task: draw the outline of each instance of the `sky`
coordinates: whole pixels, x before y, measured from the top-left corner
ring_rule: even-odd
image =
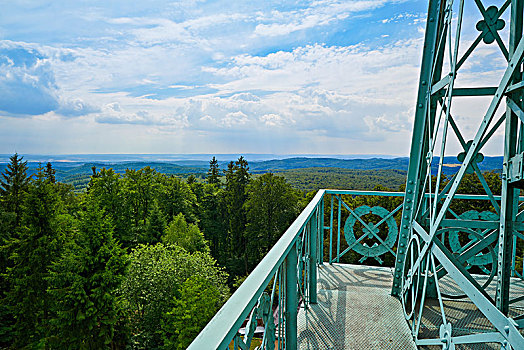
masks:
[[[139,1],[61,1],[0,0],[0,153],[43,154],[120,153],[168,153],[361,154],[384,154],[407,157],[409,152],[428,1],[398,0],[233,1],[229,0]],[[487,83],[495,81],[494,73],[500,73],[504,62],[496,53],[496,47],[481,44],[480,53],[462,68],[464,81],[481,76]],[[470,112],[481,112],[488,101],[460,106],[454,111],[466,134],[474,132],[479,119]],[[476,16],[464,20],[473,29],[465,32],[463,37],[474,39]],[[487,154],[499,154],[501,147],[487,147]]]

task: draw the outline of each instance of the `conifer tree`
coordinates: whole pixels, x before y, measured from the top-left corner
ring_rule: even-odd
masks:
[[[5,303],[15,320],[12,332],[14,339],[12,346],[16,348],[42,346],[47,329],[49,316],[50,297],[46,294],[48,272],[53,260],[60,256],[61,247],[71,229],[71,218],[63,214],[60,199],[53,185],[46,180],[43,168],[39,168],[36,178],[30,185],[25,200],[19,235],[10,242],[10,261],[12,265],[7,271],[7,278],[10,288],[6,295]]]
[[[27,176],[27,161],[23,161],[23,157],[19,157],[16,152],[14,155],[10,157],[10,162],[2,174],[2,178],[0,178],[0,204],[5,212],[13,212],[15,215],[15,225],[18,226],[21,215],[21,209],[24,195],[27,190],[29,179]]]
[[[196,178],[194,174],[190,174],[186,180],[186,183],[192,187],[195,183],[196,185]]]
[[[245,207],[248,221],[246,231],[249,236],[248,247],[250,262],[250,267],[254,267],[267,253],[293,221],[300,212],[298,193],[285,181],[284,177],[276,176],[271,173],[267,173],[251,181],[248,187],[248,198],[245,203]]]
[[[115,291],[119,288],[124,272],[127,258],[124,251],[113,237],[113,231],[109,218],[105,218],[102,211],[95,202],[87,202],[87,209],[82,215],[79,226],[79,231],[74,240],[70,241],[60,259],[53,265],[48,279],[49,285],[48,294],[53,301],[52,306],[53,315],[50,321],[50,334],[48,341],[52,347],[63,348],[69,347],[91,349],[108,347],[112,340],[119,309],[118,303]]]
[[[219,166],[218,162],[214,156],[213,156],[212,160],[209,163],[209,169],[207,173],[206,178],[208,183],[211,184],[219,185],[220,181],[220,175]]]
[[[56,183],[56,176],[55,178],[56,171],[57,170],[53,169],[52,164],[49,162],[47,162],[44,172],[47,179],[50,183]]]
[[[115,173],[113,169],[102,168],[99,172],[92,176],[87,189],[89,200],[95,201],[103,211],[105,216],[110,218],[114,228],[114,237],[121,242],[125,242],[131,229],[130,220],[130,215],[124,203],[124,199],[122,193],[122,184],[119,174]]]
[[[227,243],[227,237],[228,227],[226,203],[224,199],[224,190],[216,187],[215,185],[205,184],[203,187],[203,193],[200,201],[202,214],[200,223],[205,237],[209,242],[212,256],[219,261],[220,264],[224,264],[228,250]]]
[[[27,162],[16,153],[10,157],[10,162],[0,178],[0,348],[7,348],[10,344],[12,340],[12,329],[15,321],[6,299],[6,295],[11,288],[10,283],[6,275],[8,267],[14,266],[9,259],[13,247],[11,242],[16,236],[16,232],[19,228],[23,206],[22,203],[28,187],[29,179],[27,176]]]
[[[145,237],[143,239],[140,243],[145,244],[155,244],[159,242],[164,231],[166,227],[166,221],[164,216],[159,206],[157,201],[154,201],[150,209],[147,220]]]
[[[162,176],[160,180],[162,184],[159,195],[159,204],[161,208],[166,216],[168,221],[172,220],[177,214],[182,213],[188,222],[196,223],[197,219],[195,212],[195,203],[197,202],[197,198],[187,183],[174,175],[168,176]]]
[[[242,156],[235,163],[230,162],[226,171],[226,183],[225,198],[229,223],[230,243],[230,267],[235,274],[244,274],[248,273],[248,265],[246,227],[247,220],[244,205],[247,199],[246,189],[250,178],[248,163]]]

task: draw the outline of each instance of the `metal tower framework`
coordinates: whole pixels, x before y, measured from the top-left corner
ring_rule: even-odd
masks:
[[[520,331],[524,326],[524,317],[510,312],[510,303],[524,299],[523,295],[510,299],[512,264],[517,246],[521,244],[524,214],[519,206],[519,194],[524,185],[524,122],[522,64],[524,54],[523,25],[523,0],[510,0],[493,5],[476,0],[430,0],[427,20],[407,182],[398,243],[392,294],[401,299],[408,322],[418,345],[441,345],[445,349],[454,349],[456,344],[477,343],[500,343],[502,348],[524,349],[524,337]],[[471,301],[491,324],[493,330],[466,334],[458,332],[446,314],[445,302],[451,298]],[[453,210],[459,188],[466,174],[476,174],[492,206],[492,210],[479,213],[470,211],[458,216]],[[504,129],[504,154],[501,196],[495,196],[479,168],[478,163],[484,159],[482,151],[486,144],[497,141],[497,136]],[[480,61],[472,59],[478,52],[497,51],[504,63],[497,81],[498,86],[480,86],[483,74],[472,75],[474,65]],[[420,330],[422,314],[430,301],[439,307],[442,321],[437,337],[422,339]],[[486,100],[487,110],[477,117],[478,127],[472,130],[460,125],[461,115],[469,112],[464,108],[457,107],[466,100],[472,101]],[[443,174],[446,152],[453,143],[461,145],[462,151],[457,157],[461,165],[457,173],[448,181]],[[444,277],[450,279],[463,291],[462,295],[445,296],[440,285]],[[460,38],[473,30],[478,34],[473,41]],[[466,27],[470,19],[479,15],[474,28]],[[467,79],[462,82],[460,73],[467,68]],[[503,41],[503,34],[509,30],[509,38]]]

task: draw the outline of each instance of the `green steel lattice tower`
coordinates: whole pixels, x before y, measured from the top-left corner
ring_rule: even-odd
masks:
[[[398,243],[392,294],[401,299],[406,316],[418,345],[439,345],[451,350],[459,343],[499,343],[503,348],[524,349],[524,338],[519,330],[524,326],[524,317],[511,311],[510,305],[522,295],[511,294],[511,278],[519,273],[514,269],[516,248],[522,244],[523,215],[519,206],[519,194],[524,185],[524,127],[522,61],[524,55],[523,24],[523,0],[511,0],[487,5],[482,0],[430,0],[426,27],[407,182]],[[453,209],[458,200],[454,198],[466,174],[476,174],[493,208],[490,212],[474,213],[455,213]],[[469,332],[458,328],[446,315],[446,303],[452,299],[462,299],[474,304],[489,322],[492,330]],[[504,155],[501,196],[495,196],[479,167],[485,146],[501,140],[502,130]],[[440,309],[442,322],[436,336],[424,337],[421,333],[421,322],[424,311],[430,301]],[[503,64],[491,73],[498,76],[490,86],[485,86],[484,74],[473,74],[476,64],[482,64],[482,54],[496,52]],[[452,155],[448,149],[460,144],[460,153],[455,155],[461,164],[457,172],[448,182],[443,173],[445,158]],[[444,278],[451,279],[462,291],[460,295],[447,296],[441,287]],[[475,116],[477,107],[467,109],[467,102],[472,101],[485,101],[487,107]],[[475,130],[469,130],[459,122],[465,114],[476,123]],[[489,67],[481,66],[476,71],[485,71]]]

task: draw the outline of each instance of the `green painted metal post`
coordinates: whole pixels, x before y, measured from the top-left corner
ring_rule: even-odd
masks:
[[[310,253],[309,274],[310,278],[309,283],[309,302],[313,304],[317,304],[317,279],[318,253],[317,249],[318,249],[317,243],[318,231],[319,208],[316,209],[310,219],[309,226],[310,224]]]
[[[404,205],[398,239],[397,253],[395,265],[395,271],[391,294],[396,297],[400,296],[401,275],[408,244],[411,237],[411,223],[415,218],[415,209],[418,202],[424,194],[423,183],[427,174],[426,163],[426,157],[429,147],[425,135],[433,132],[433,126],[428,124],[428,109],[430,121],[434,119],[436,102],[430,101],[428,94],[431,90],[432,83],[440,79],[441,63],[436,53],[438,46],[437,39],[441,30],[442,16],[442,7],[446,1],[430,0],[428,10],[428,16],[426,24],[425,40],[419,82],[417,101],[412,139]],[[436,59],[437,65],[433,71],[433,66]]]
[[[319,226],[318,236],[320,241],[319,248],[320,249],[319,256],[319,264],[322,265],[324,261],[324,234],[325,230],[324,223],[324,196],[321,201],[320,208],[320,214],[318,220],[318,228]]]
[[[511,268],[511,277],[515,277],[517,276],[515,272],[516,272],[515,266],[516,262],[516,253],[517,243],[517,239],[516,235],[513,234],[513,242],[512,255]]]
[[[518,199],[520,190],[510,184],[509,163],[511,158],[515,156],[522,148],[519,144],[518,129],[519,119],[509,106],[507,106],[503,169],[502,172],[502,192],[499,236],[498,245],[496,307],[507,316],[509,309],[509,294],[512,256],[513,230],[513,226],[518,210]],[[517,46],[521,40],[523,28],[523,0],[512,0],[511,15],[510,40],[509,55],[511,59]],[[507,98],[512,98],[522,109],[522,103],[519,101],[521,96],[519,92],[514,92]],[[521,81],[523,76],[517,71],[513,76],[513,83],[517,83]]]
[[[338,202],[338,225],[337,244],[337,254],[336,259],[337,263],[340,262],[340,250],[341,230],[341,206],[342,200],[340,196],[337,196]]]
[[[333,221],[334,199],[334,195],[331,195],[331,201],[330,220],[330,229],[329,248],[329,263],[331,264],[333,263],[332,254],[333,249],[332,245],[333,237]]]
[[[286,350],[297,350],[297,319],[298,313],[297,308],[298,304],[297,300],[297,288],[298,284],[297,275],[297,268],[298,260],[296,248],[296,242],[292,247],[285,260],[286,274],[286,289],[285,312]]]

